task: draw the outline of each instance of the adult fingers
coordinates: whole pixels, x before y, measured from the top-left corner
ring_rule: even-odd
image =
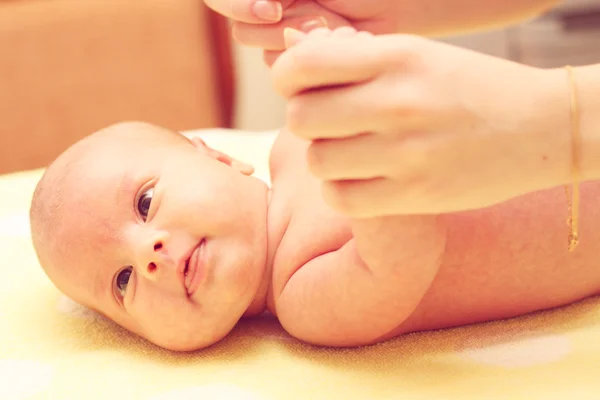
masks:
[[[332,181],[324,181],[322,184],[322,194],[325,201],[330,207],[348,216],[355,218],[367,218],[376,216],[391,215],[395,214],[390,207],[390,202],[396,188],[395,182],[385,178],[374,178],[376,179]]]
[[[361,37],[365,37],[372,36],[372,34],[368,32],[362,31],[357,33],[352,27],[344,25],[342,28],[338,28],[334,31],[332,36],[337,37],[349,37],[355,35]],[[263,53],[263,57],[264,61],[267,66],[271,67],[283,52],[283,50],[265,50]],[[277,43],[272,45],[275,48],[280,45],[283,40],[281,36],[277,36],[275,43]],[[328,22],[328,26],[336,26],[334,25],[330,25]],[[306,30],[306,26],[301,29]],[[286,47],[291,47],[285,43]],[[311,24],[313,23],[311,20]]]
[[[290,28],[285,28],[283,36],[284,40],[284,44],[286,48],[292,47],[309,37],[309,34]],[[310,27],[315,27],[310,33],[311,38],[331,36],[331,30],[322,26],[316,21],[312,21]],[[263,51],[265,63],[270,67],[283,52],[284,51],[270,50]]]
[[[272,67],[272,66],[283,53],[283,51],[279,51],[265,50],[263,53],[263,58],[264,62],[268,67]]]
[[[240,44],[251,47],[257,47],[266,50],[272,50],[281,51],[286,48],[284,40],[284,29],[290,27],[301,31],[306,32],[319,27],[326,27],[328,23],[324,17],[318,16],[299,16],[295,17],[285,18],[280,22],[269,25],[260,25],[236,22],[232,26],[232,36]]]
[[[306,40],[288,50],[277,59],[272,69],[275,88],[281,95],[287,98],[306,90],[326,86],[333,86],[361,82],[374,78],[387,67],[391,49],[385,45],[385,40],[377,44],[375,37],[357,35],[353,37],[330,37],[319,40]]]
[[[282,19],[283,10],[290,6],[295,0],[280,0],[276,1],[272,0],[204,0],[205,4],[210,8],[228,18],[235,21],[257,24],[264,24],[278,22]]]
[[[283,18],[275,23],[267,25],[263,24],[249,23],[242,21],[235,22],[232,26],[232,33],[237,42],[244,45],[254,47],[259,47],[268,50],[285,50],[285,44],[283,38],[283,29],[290,27],[305,32],[310,31],[316,27],[322,26],[326,26],[332,29],[345,26],[351,26],[351,22],[341,16],[322,7],[311,1],[296,2],[290,7],[284,7]]]
[[[403,135],[427,128],[430,123],[427,118],[428,114],[423,111],[422,96],[413,85],[405,85],[401,82],[392,81],[388,79],[376,79],[365,83],[310,90],[294,96],[288,100],[286,120],[288,128],[297,136],[310,140],[347,137],[366,132],[374,132],[398,135]]]
[[[394,157],[393,150],[388,137],[372,133],[366,133],[357,136],[339,139],[328,139],[313,141],[308,149],[307,155],[309,168],[316,177],[323,180],[345,180],[368,179],[385,176],[397,166],[398,160]]]

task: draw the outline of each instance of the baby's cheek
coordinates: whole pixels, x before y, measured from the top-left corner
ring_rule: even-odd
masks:
[[[173,325],[183,320],[188,317],[189,312],[185,297],[182,294],[181,298],[176,298],[163,293],[155,293],[147,291],[146,293],[137,293],[135,298],[128,310],[130,314],[138,323],[144,329],[150,329],[167,325]]]
[[[222,275],[219,280],[223,286],[221,290],[228,291],[233,296],[240,296],[242,293],[256,285],[262,276],[264,265],[262,254],[264,250],[259,248],[255,248],[251,243],[240,243],[236,250],[225,254],[221,263],[215,263],[216,267],[215,274]],[[217,270],[222,269],[224,273]]]
[[[192,327],[194,319],[192,314],[191,305],[183,300],[175,301],[168,299],[155,298],[139,304],[135,311],[132,313],[137,323],[139,335],[156,344],[163,347],[167,347],[165,343],[177,344],[180,340],[184,339],[194,331]]]

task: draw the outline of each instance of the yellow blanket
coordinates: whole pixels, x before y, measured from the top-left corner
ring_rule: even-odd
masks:
[[[39,267],[30,243],[27,212],[32,190],[42,171],[32,171],[0,177],[0,337],[0,399],[230,399],[234,400],[291,399],[600,399],[600,299],[591,299],[572,306],[515,319],[443,331],[413,334],[371,347],[347,350],[315,348],[294,341],[269,317],[241,323],[226,340],[206,350],[189,354],[171,353],[157,348],[129,334],[108,321],[68,300],[53,287]],[[255,135],[222,132],[201,132],[209,143],[257,166],[257,175],[266,176],[266,159],[273,134]]]

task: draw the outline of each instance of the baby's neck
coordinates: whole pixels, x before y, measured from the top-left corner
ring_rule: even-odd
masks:
[[[246,311],[243,316],[248,318],[257,316],[261,314],[269,308],[268,305],[271,301],[270,299],[272,291],[271,292],[272,270],[272,263],[267,263],[264,270],[264,274],[260,285],[252,303],[250,305]]]
[[[264,267],[262,280],[254,299],[244,314],[244,317],[253,317],[261,314],[268,309],[274,304],[272,296],[272,290],[273,262],[277,248],[282,238],[282,234],[275,234],[281,230],[277,228],[281,219],[276,217],[274,222],[271,213],[271,200],[272,190],[268,189],[266,200],[267,214],[267,221],[266,225],[267,229],[266,262]]]

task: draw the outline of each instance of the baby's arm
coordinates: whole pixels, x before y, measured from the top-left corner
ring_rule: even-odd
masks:
[[[428,289],[439,268],[445,245],[445,228],[436,216],[391,216],[371,219],[354,220],[352,224],[354,238],[337,250],[318,256],[297,269],[287,281],[276,301],[278,318],[286,330],[301,340],[315,344],[331,346],[352,346],[372,343],[396,328],[412,313]]]

